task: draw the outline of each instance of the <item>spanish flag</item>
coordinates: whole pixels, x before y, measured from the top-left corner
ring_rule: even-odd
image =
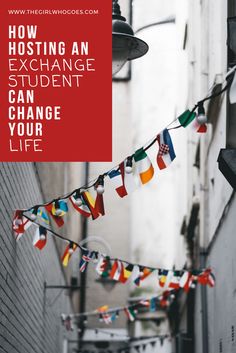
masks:
[[[142,184],[145,184],[149,182],[152,178],[154,174],[154,169],[150,160],[143,148],[141,148],[135,152],[134,157],[136,169],[139,174],[140,179]]]

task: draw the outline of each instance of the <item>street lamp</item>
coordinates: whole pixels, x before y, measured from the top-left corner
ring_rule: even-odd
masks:
[[[120,7],[117,0],[112,0],[113,4],[112,11],[112,74],[113,76],[120,71],[126,62],[140,57],[146,54],[148,50],[148,46],[146,42],[134,36],[134,33],[132,27],[126,23],[126,19],[121,14]]]

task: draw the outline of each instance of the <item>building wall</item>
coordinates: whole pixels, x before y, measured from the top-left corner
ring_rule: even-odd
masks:
[[[227,95],[223,94],[221,98],[213,120],[208,125],[208,133],[204,136],[197,136],[189,135],[189,139],[193,141],[195,149],[189,151],[189,164],[188,171],[190,176],[194,172],[190,161],[194,160],[197,147],[200,146],[200,179],[194,181],[189,178],[189,191],[193,190],[199,182],[198,196],[200,200],[200,229],[198,237],[200,248],[208,253],[205,257],[206,265],[211,266],[216,278],[216,288],[207,288],[207,322],[209,334],[203,328],[203,319],[205,311],[202,300],[202,292],[198,287],[196,291],[195,312],[195,353],[203,352],[203,340],[205,336],[208,340],[209,352],[234,352],[235,348],[231,335],[235,322],[234,315],[232,309],[235,305],[234,300],[235,282],[233,274],[235,241],[233,237],[235,204],[234,198],[229,205],[232,195],[232,189],[218,168],[217,159],[221,148],[225,148],[227,141]],[[214,83],[221,82],[227,71],[227,1],[222,0],[210,1],[197,1],[191,0],[188,5],[189,10],[187,47],[189,58],[189,104],[193,104],[205,97]],[[193,198],[193,192],[188,194],[188,202],[190,206]]]
[[[12,232],[12,218],[14,209],[29,207],[43,201],[41,190],[34,163],[0,163],[0,210],[0,236],[1,240],[0,249],[0,349],[1,353],[10,353],[63,352],[62,344],[64,333],[60,318],[61,312],[71,312],[72,308],[69,297],[65,293],[50,289],[44,290],[44,283],[61,285],[65,285],[65,276],[58,258],[58,254],[53,237],[49,236],[46,248],[41,252],[32,246],[32,240],[35,229],[33,225],[17,243]],[[74,333],[75,339],[78,334]]]

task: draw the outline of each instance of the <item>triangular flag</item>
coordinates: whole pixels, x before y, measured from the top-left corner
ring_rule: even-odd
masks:
[[[136,169],[138,173],[142,184],[145,184],[151,180],[154,174],[154,169],[150,160],[143,148],[141,148],[135,152],[134,157]]]
[[[159,147],[158,155],[157,156],[157,162],[159,169],[163,169],[170,165],[170,164],[175,158],[176,157],[172,142],[171,137],[168,130],[164,129],[158,136],[157,134],[157,140]]]
[[[64,267],[65,265],[65,268],[68,264],[71,257],[75,250],[76,250],[77,246],[76,244],[71,242],[66,248],[63,255],[61,260]]]
[[[33,246],[39,249],[40,250],[42,250],[45,246],[47,242],[47,231],[44,227],[40,226],[36,229],[35,235],[33,241]]]
[[[192,113],[188,110],[186,110],[182,115],[178,117],[179,122],[183,127],[187,127],[194,119],[196,115],[194,112]]]

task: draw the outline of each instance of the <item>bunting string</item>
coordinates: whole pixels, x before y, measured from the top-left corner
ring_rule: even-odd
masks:
[[[33,222],[38,226],[33,241],[33,245],[41,251],[46,245],[48,233],[64,241],[68,244],[66,247],[61,259],[64,266],[67,266],[71,257],[78,248],[81,252],[81,259],[79,265],[79,269],[82,273],[86,270],[89,263],[93,264],[98,275],[104,278],[108,278],[124,284],[128,282],[128,280],[132,280],[136,286],[140,286],[143,280],[144,280],[150,275],[155,275],[157,278],[157,283],[160,288],[167,289],[167,288],[178,289],[182,288],[187,293],[191,286],[197,283],[203,285],[207,285],[211,287],[215,286],[215,278],[212,272],[211,268],[204,269],[184,270],[176,270],[156,268],[139,264],[134,264],[126,260],[111,257],[94,250],[90,250],[73,241],[66,238],[47,227],[42,227],[37,221]],[[26,220],[30,222],[30,218],[25,216]]]
[[[161,137],[164,131],[169,140],[172,144],[168,131],[182,127],[186,127],[193,122],[198,133],[206,132],[206,121],[198,118],[202,116],[201,109],[206,101],[217,97],[225,92],[231,86],[234,76],[236,67],[233,67],[226,75],[224,79],[225,85],[221,90],[205,97],[196,104],[191,111],[188,110],[175,119],[162,131],[154,137],[141,148],[126,158],[126,160],[101,175],[97,178],[78,188],[64,195],[58,197],[48,202],[36,205],[26,209],[17,210],[18,216],[23,216],[25,212],[30,212],[32,217],[32,222],[36,219],[42,211],[40,208],[46,208],[46,210],[59,227],[64,224],[62,217],[67,213],[68,208],[63,202],[70,200],[76,210],[85,216],[88,216],[92,215],[92,219],[96,219],[98,216],[106,214],[103,212],[99,212],[99,201],[97,206],[90,194],[89,196],[88,189],[95,188],[100,198],[104,191],[104,178],[109,177],[111,181],[115,177],[115,184],[119,183],[121,178],[125,179],[121,171],[122,167],[125,166],[126,177],[130,173],[134,178],[137,177],[135,168],[138,161],[143,161],[139,165],[141,174],[145,172],[141,169],[149,163],[149,158],[146,153],[158,140],[158,136]],[[163,150],[161,145],[159,143],[159,149],[158,156],[166,157],[170,157],[168,152],[170,147],[164,138],[162,145],[167,148]],[[146,179],[142,180],[142,175],[138,175],[142,181],[137,184],[144,184],[150,180],[153,175],[147,181]],[[129,193],[120,192],[120,194],[116,188],[117,193],[122,197],[126,196]],[[89,210],[87,215],[82,211],[87,206]],[[198,107],[200,111],[197,116],[195,112]],[[179,121],[179,125],[172,127],[171,126]],[[60,209],[60,201],[64,211]],[[167,167],[167,165],[162,168],[158,165],[160,169]],[[132,162],[134,158],[135,163]],[[60,222],[58,218],[61,218]],[[93,213],[91,208],[93,208]],[[212,92],[214,87],[213,85]]]
[[[110,324],[116,320],[119,316],[120,312],[124,312],[127,317],[128,321],[135,321],[137,315],[140,309],[142,310],[147,309],[144,311],[154,312],[158,309],[163,309],[169,306],[176,296],[177,290],[171,289],[173,290],[166,290],[161,294],[157,296],[147,299],[142,299],[133,304],[127,305],[129,306],[111,308],[107,305],[102,306],[93,311],[81,313],[73,314],[61,314],[61,318],[63,326],[69,331],[74,329],[74,324],[80,324],[80,319],[82,318],[85,325],[87,324],[87,318],[93,316],[97,316],[102,323]]]
[[[191,283],[196,282],[201,284],[214,286],[214,277],[210,269],[205,269],[188,271],[186,270],[176,271],[154,268],[137,264],[132,264],[125,260],[110,258],[95,251],[91,251],[68,239],[60,235],[47,227],[52,219],[59,228],[64,225],[64,216],[69,212],[69,205],[85,217],[90,217],[94,220],[101,216],[105,216],[105,210],[103,196],[105,190],[104,183],[104,179],[108,177],[118,195],[122,198],[134,191],[138,187],[147,183],[153,178],[154,172],[152,162],[146,152],[155,144],[158,150],[156,160],[157,165],[160,170],[167,168],[176,157],[174,148],[169,131],[175,129],[182,127],[186,128],[191,122],[195,131],[199,133],[205,133],[207,130],[205,111],[203,106],[206,101],[214,98],[222,94],[230,87],[235,75],[236,66],[226,74],[224,79],[225,85],[222,89],[207,96],[196,104],[191,111],[187,110],[172,122],[156,136],[142,147],[129,156],[118,165],[88,183],[88,184],[78,188],[67,194],[56,198],[46,203],[33,206],[27,209],[20,209],[15,211],[12,227],[16,240],[19,240],[24,233],[33,223],[38,227],[33,240],[33,245],[41,251],[46,244],[48,232],[53,235],[68,243],[62,258],[63,265],[67,266],[72,254],[76,249],[80,249],[82,253],[80,265],[81,273],[85,270],[89,262],[96,264],[96,272],[103,277],[109,277],[124,283],[130,278],[134,277],[134,283],[140,286],[140,282],[153,272],[157,272],[159,284],[162,287],[184,288],[187,291]],[[90,188],[94,188],[96,193],[94,198],[91,192]],[[172,126],[178,122],[179,125]],[[198,109],[197,114],[194,112]]]

